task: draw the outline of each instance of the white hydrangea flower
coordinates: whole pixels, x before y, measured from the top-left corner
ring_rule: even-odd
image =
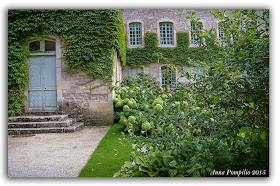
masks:
[[[137,144],[132,144],[132,147],[134,150]]]
[[[142,152],[146,153],[148,151],[146,147],[144,145],[141,149],[141,153]]]

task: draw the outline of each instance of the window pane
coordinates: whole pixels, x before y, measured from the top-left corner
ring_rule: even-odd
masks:
[[[174,71],[170,68],[166,66],[164,66],[161,68],[162,80],[162,86],[167,88],[168,89],[174,88],[175,86],[176,80],[176,76],[175,71]]]
[[[225,32],[226,30],[224,26],[223,27],[223,22],[220,22],[219,25],[219,37],[222,45],[226,45],[227,43],[227,38]]]
[[[160,23],[160,44],[168,44],[172,45],[174,44],[173,29],[173,24],[171,23]]]
[[[191,44],[197,44],[197,42],[199,38],[200,32],[201,34],[200,29],[201,31],[202,27],[199,27],[203,24],[201,23],[200,22],[200,26],[197,25],[199,24],[191,23]]]
[[[33,41],[35,42],[31,42],[29,45],[29,50],[32,51],[36,51],[40,50],[40,41]]]
[[[132,67],[131,70],[131,76],[136,76],[138,73],[143,72],[143,67]]]
[[[46,40],[45,41],[45,51],[56,51],[56,43],[52,41]]]
[[[129,25],[129,30],[130,34],[129,32],[130,40],[130,45],[139,46],[137,45],[142,45],[142,40],[141,25],[140,23],[133,23]]]

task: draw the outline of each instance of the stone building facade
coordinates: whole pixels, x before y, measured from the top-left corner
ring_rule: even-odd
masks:
[[[26,103],[27,112],[39,111],[46,112],[56,112],[68,115],[78,121],[82,121],[87,125],[110,125],[114,123],[113,110],[113,104],[114,92],[108,88],[112,85],[119,85],[123,78],[136,75],[139,71],[149,74],[158,79],[161,85],[165,84],[162,74],[166,64],[153,62],[148,65],[130,66],[122,66],[115,51],[112,60],[114,61],[113,70],[114,74],[111,84],[100,79],[95,79],[93,82],[91,76],[81,69],[77,69],[73,71],[69,71],[62,55],[62,49],[65,45],[66,41],[61,37],[49,35],[46,39],[42,38],[40,41],[30,40],[27,44],[32,43],[39,46],[41,51],[46,51],[42,53],[32,53],[28,59],[30,75],[30,83],[33,87],[30,86],[26,92],[27,99]],[[190,32],[190,22],[185,19],[189,10],[163,9],[122,9],[122,16],[125,30],[127,37],[127,48],[144,47],[144,32],[151,32],[157,33],[160,39],[162,27],[165,29],[172,29],[172,38],[163,42],[159,39],[158,47],[176,47],[177,43],[176,36],[176,32]],[[204,29],[214,28],[218,29],[218,22],[209,12],[209,10],[192,10],[197,12],[196,16],[200,17]],[[137,23],[133,29],[138,30],[137,34],[139,45],[135,45],[130,42],[130,23]],[[177,71],[173,73],[177,80],[181,82],[188,82],[189,80],[183,77],[183,79]],[[184,72],[192,73],[191,67],[183,66]],[[47,52],[47,42],[56,47]],[[41,93],[37,88],[42,88]],[[171,34],[165,30],[165,34]],[[49,61],[47,66],[44,62]]]
[[[173,28],[173,43],[165,45],[166,44],[161,44],[160,39],[158,45],[160,47],[176,47],[177,43],[176,32],[189,32],[190,40],[191,42],[191,25],[190,21],[185,18],[189,15],[188,11],[195,11],[197,17],[199,17],[204,29],[208,30],[209,29],[213,28],[217,29],[218,34],[218,22],[210,12],[210,10],[204,9],[184,9],[180,10],[176,9],[123,9],[122,14],[126,35],[127,33],[127,47],[130,48],[140,47],[144,47],[144,32],[152,32],[157,33],[159,39],[160,38],[160,23],[170,23]],[[163,84],[162,79],[162,68],[166,64],[160,63],[155,62],[147,65],[129,66],[123,66],[123,78],[136,75],[134,71],[147,73],[156,78],[157,78],[161,85]],[[141,37],[142,41],[140,45],[136,46],[131,45],[130,40],[130,25],[136,23],[141,25]],[[180,76],[179,72],[174,72],[176,75],[176,79],[181,82],[188,82],[189,80],[185,78]],[[181,66],[184,70],[184,72],[192,73],[192,68],[188,66]],[[190,42],[190,47],[196,47],[196,45]]]
[[[61,100],[58,104],[60,110],[65,114],[67,114],[89,125],[109,125],[113,124],[114,120],[113,115],[113,91],[110,91],[109,86],[114,85],[116,81],[121,81],[121,67],[120,62],[118,59],[116,51],[114,54],[114,74],[113,79],[111,84],[100,79],[97,79],[87,84],[87,82],[92,80],[92,77],[87,74],[87,73],[80,69],[70,72],[67,69],[67,67],[64,62],[61,69],[62,76],[61,79],[61,86],[57,86],[61,91]],[[97,88],[90,89],[94,87]]]
[[[40,41],[35,39],[28,41],[27,45],[32,47],[32,43],[39,43],[40,49],[45,52],[37,53],[39,52],[31,53],[28,59],[29,67],[29,86],[25,93],[27,98],[26,105],[26,110],[29,114],[48,113],[48,114],[55,113],[68,115],[78,121],[82,121],[86,125],[110,125],[114,123],[113,112],[113,92],[109,91],[109,86],[121,80],[121,65],[116,52],[114,52],[113,60],[114,64],[113,68],[114,74],[111,84],[100,79],[96,79],[92,81],[92,77],[82,69],[77,69],[73,71],[68,71],[66,63],[62,57],[62,49],[65,45],[65,40],[61,37],[49,35],[45,38],[41,38]],[[54,48],[48,51],[44,48],[47,48],[46,41],[53,43]]]

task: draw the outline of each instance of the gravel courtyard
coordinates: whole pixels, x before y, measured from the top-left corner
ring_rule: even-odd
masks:
[[[12,134],[8,136],[8,177],[13,177],[78,177],[79,173],[86,163],[103,137],[107,132],[111,126],[104,126],[102,127],[86,127],[81,130],[74,133],[35,134],[35,136],[27,137],[18,137],[14,138]]]

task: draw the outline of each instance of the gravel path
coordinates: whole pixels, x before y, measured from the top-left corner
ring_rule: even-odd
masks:
[[[83,129],[74,133],[52,134],[36,134],[35,136],[29,137],[12,138],[12,136],[8,136],[8,176],[11,177],[77,177],[82,168],[83,168],[99,143],[110,127],[106,126],[107,127],[86,127]]]

